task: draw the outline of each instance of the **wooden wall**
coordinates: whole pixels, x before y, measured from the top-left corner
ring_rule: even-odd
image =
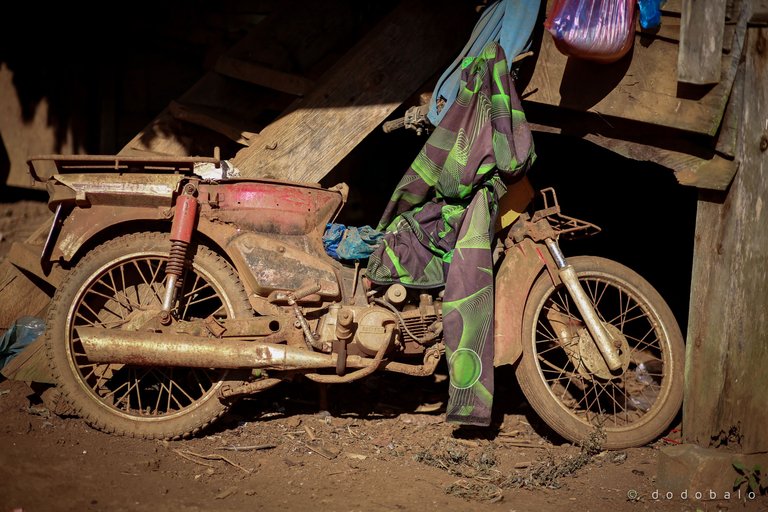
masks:
[[[743,111],[739,147],[740,168],[727,192],[703,192],[699,195],[687,351],[683,429],[684,441],[706,447],[725,447],[744,453],[768,452],[768,291],[768,87],[768,28],[750,28],[747,37]]]

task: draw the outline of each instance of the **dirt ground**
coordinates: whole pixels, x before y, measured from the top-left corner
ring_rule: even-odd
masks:
[[[599,450],[599,439],[584,440],[583,447],[566,443],[542,424],[524,400],[510,368],[498,369],[494,424],[488,429],[465,429],[444,423],[444,406],[448,392],[444,367],[431,379],[378,374],[358,383],[325,388],[306,381],[289,382],[238,403],[219,423],[193,440],[162,442],[109,436],[91,428],[80,418],[56,416],[25,382],[0,381],[0,512],[63,511],[289,511],[315,509],[331,511],[441,510],[551,511],[570,510],[691,511],[738,510],[768,510],[768,499],[696,502],[692,500],[654,498],[658,451],[680,439],[677,431],[649,446],[610,452]],[[14,240],[23,240],[50,214],[42,201],[0,202],[0,262]]]
[[[309,382],[286,383],[240,402],[214,427],[196,438],[171,443],[109,436],[91,428],[80,419],[53,415],[25,383],[0,382],[0,511],[204,511],[301,510],[356,511],[415,510],[581,511],[626,510],[700,511],[768,509],[765,497],[752,502],[654,499],[656,462],[659,450],[677,438],[675,433],[647,447],[607,452],[588,444],[587,448],[566,444],[539,422],[522,397],[509,371],[500,371],[495,424],[487,429],[465,429],[444,423],[445,374],[429,379],[383,375],[358,383],[324,390]]]

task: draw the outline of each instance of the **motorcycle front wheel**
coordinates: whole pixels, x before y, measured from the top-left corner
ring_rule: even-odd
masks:
[[[666,431],[681,407],[683,390],[684,341],[675,318],[665,301],[647,281],[629,268],[608,259],[582,256],[568,259],[604,326],[619,347],[622,363],[621,370],[609,372],[564,284],[556,287],[546,272],[534,283],[524,312],[523,329],[523,356],[517,370],[517,378],[523,392],[534,410],[552,429],[569,441],[577,443],[586,441],[593,432],[600,430],[605,436],[601,446],[605,449],[618,449],[643,445],[654,440]]]
[[[60,390],[72,407],[93,427],[109,433],[145,438],[172,439],[194,434],[220,417],[229,407],[219,398],[219,391],[225,383],[240,384],[243,379],[242,373],[217,369],[157,367],[90,363],[77,335],[77,326],[100,327],[106,329],[140,330],[155,319],[161,308],[165,285],[165,269],[171,244],[167,235],[160,233],[137,233],[113,239],[93,249],[69,273],[52,300],[47,321],[46,342],[49,365]],[[203,320],[212,315],[218,319],[251,316],[252,311],[242,285],[232,267],[207,247],[193,244],[190,248],[191,264],[185,270],[173,315],[177,321]]]

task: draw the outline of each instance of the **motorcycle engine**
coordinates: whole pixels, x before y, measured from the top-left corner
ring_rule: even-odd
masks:
[[[423,354],[427,347],[442,341],[442,326],[441,301],[426,293],[421,293],[417,300],[408,300],[405,288],[398,284],[391,287],[382,299],[374,299],[373,303],[366,305],[331,306],[327,314],[322,317],[317,331],[321,341],[331,346],[342,339],[346,344],[346,351],[350,354],[373,356],[385,345],[390,345],[389,351],[396,351],[404,355],[414,355]],[[341,321],[340,313],[349,320]]]
[[[363,352],[374,355],[380,350],[382,346],[388,343],[393,333],[393,329],[397,324],[397,319],[394,314],[380,307],[372,307],[362,312],[357,318],[358,325],[355,336],[355,341]]]

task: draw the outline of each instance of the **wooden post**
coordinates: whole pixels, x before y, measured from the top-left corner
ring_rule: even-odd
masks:
[[[679,52],[678,57],[678,82],[698,84],[710,84],[719,82],[721,74],[721,61],[726,4],[726,0],[683,0],[682,5]]]
[[[748,30],[742,123],[737,154],[742,163],[728,192],[702,192],[699,196],[687,347],[683,436],[685,441],[704,447],[723,447],[743,453],[768,452],[768,347],[768,201],[768,87],[768,28],[752,28]]]

